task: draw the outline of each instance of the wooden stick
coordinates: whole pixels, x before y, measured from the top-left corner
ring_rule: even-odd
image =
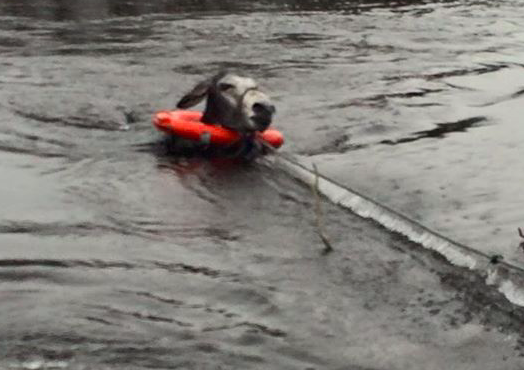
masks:
[[[315,203],[315,209],[316,219],[317,231],[324,245],[323,254],[328,254],[334,250],[331,244],[324,231],[323,226],[323,216],[320,197],[319,192],[319,175],[318,170],[316,164],[313,164],[314,171],[315,175],[315,180],[312,186],[312,190]]]
[[[520,227],[518,227],[518,231],[519,235],[523,240],[524,238],[524,233]],[[521,241],[519,244],[519,250],[520,248],[523,252],[524,250],[524,241]]]
[[[314,163],[313,165],[315,176],[315,180],[312,186],[312,190],[315,203],[315,210],[317,231],[324,245],[324,249],[322,250],[322,254],[327,254],[335,250],[333,248],[323,229],[323,223],[322,221],[323,217],[321,205],[321,199],[319,193],[319,175],[317,167]],[[262,145],[268,152],[276,155],[278,154],[274,148],[270,145],[264,141],[260,141]]]

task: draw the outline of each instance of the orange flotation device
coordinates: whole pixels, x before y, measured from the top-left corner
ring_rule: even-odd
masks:
[[[200,142],[205,141],[216,145],[227,146],[238,142],[241,138],[239,133],[228,129],[219,125],[206,124],[201,121],[202,113],[197,111],[175,110],[177,111],[163,111],[156,113],[153,119],[153,123],[159,130],[187,139]],[[284,142],[284,137],[279,131],[272,129],[266,129],[265,131],[256,133],[257,137],[275,148],[279,148]]]

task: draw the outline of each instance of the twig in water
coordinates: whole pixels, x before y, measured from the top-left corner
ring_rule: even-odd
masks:
[[[315,179],[314,183],[312,187],[313,196],[315,200],[315,211],[316,217],[317,231],[324,245],[323,254],[327,254],[333,251],[333,247],[324,232],[322,220],[323,213],[322,215],[321,201],[318,188],[319,184],[319,175],[317,167],[314,163],[313,166],[315,175]]]
[[[314,171],[315,175],[315,180],[312,186],[312,190],[315,201],[315,209],[316,219],[317,231],[324,245],[324,249],[322,251],[323,254],[328,254],[334,250],[329,240],[323,230],[321,201],[318,188],[319,186],[319,175],[318,170],[315,164],[313,164]],[[260,139],[261,146],[267,151],[265,153],[278,154],[274,147]]]
[[[504,257],[503,255],[498,254],[494,254],[490,256],[489,260],[488,265],[495,265],[503,261]]]
[[[524,239],[524,233],[520,227],[518,229],[519,236],[523,239]],[[524,240],[522,240],[519,244],[519,250],[520,248],[523,252],[524,250]]]

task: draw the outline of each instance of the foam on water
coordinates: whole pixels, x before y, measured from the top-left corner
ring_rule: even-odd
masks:
[[[423,247],[436,252],[443,256],[453,265],[469,269],[486,276],[486,284],[496,286],[501,293],[512,303],[519,306],[524,306],[524,287],[523,270],[517,266],[504,262],[492,262],[491,257],[473,248],[456,242],[442,235],[398,212],[348,187],[338,184],[334,181],[319,174],[318,179],[318,191],[332,202],[353,212],[361,217],[371,219],[388,229],[406,237],[411,241]],[[277,156],[275,162],[296,178],[313,187],[317,176],[313,170],[305,164],[289,156]]]

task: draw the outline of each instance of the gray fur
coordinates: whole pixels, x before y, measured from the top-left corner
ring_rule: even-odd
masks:
[[[242,133],[247,133],[265,130],[271,123],[275,108],[270,99],[265,93],[261,91],[257,83],[252,79],[225,72],[221,72],[211,78],[198,83],[192,90],[182,97],[178,103],[176,108],[185,109],[197,104],[207,97],[205,109],[203,115],[202,121],[211,124],[219,124]]]

